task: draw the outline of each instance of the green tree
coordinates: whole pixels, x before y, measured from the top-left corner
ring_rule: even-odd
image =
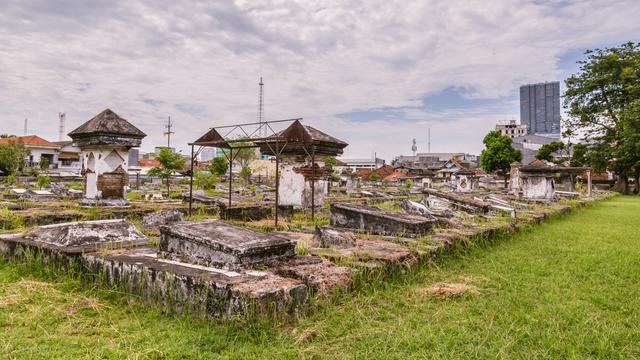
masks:
[[[196,187],[203,190],[207,190],[215,188],[216,182],[216,176],[212,173],[208,171],[197,171],[196,169],[195,176],[195,183]]]
[[[553,154],[564,149],[566,145],[560,141],[555,141],[548,144],[544,144],[538,151],[536,155],[536,159],[541,160],[552,162],[556,163],[561,161],[557,161],[554,157]]]
[[[6,143],[0,144],[0,170],[6,175],[10,175],[23,170],[26,158],[30,155],[30,150],[25,146],[21,140],[15,141],[10,140]]]
[[[573,145],[572,156],[570,162],[570,166],[577,167],[584,166],[587,162],[587,153],[588,149],[587,145],[580,143]]]
[[[50,185],[51,181],[50,177],[46,175],[41,175],[36,178],[37,186],[41,189],[47,187]]]
[[[380,175],[376,173],[372,173],[368,176],[368,180],[373,182],[380,181],[382,179]]]
[[[39,165],[41,170],[48,170],[50,164],[49,163],[49,158],[47,157],[41,156],[39,160]]]
[[[252,169],[248,166],[243,166],[239,174],[240,178],[244,180],[247,184],[249,184],[252,173]]]
[[[638,175],[636,154],[633,150],[633,140],[636,136],[637,104],[640,100],[640,44],[629,42],[618,47],[590,50],[585,53],[587,59],[577,62],[581,65],[580,72],[565,80],[567,88],[564,98],[564,103],[570,115],[564,122],[567,135],[580,134],[588,143],[584,158],[594,169],[607,169],[615,172],[619,179],[619,190],[626,192],[629,177]]]
[[[236,142],[231,144],[232,150],[232,157],[234,162],[239,165],[241,169],[240,174],[241,178],[248,182],[250,178],[252,171],[249,165],[253,160],[257,159],[257,153],[255,148],[250,147],[252,144],[249,140]],[[225,152],[230,159],[231,151],[225,149]]]
[[[229,166],[229,162],[228,161],[225,157],[220,156],[215,158],[214,158],[212,162],[209,167],[209,170],[214,174],[218,176],[224,175],[227,171]]]
[[[522,160],[522,152],[512,147],[512,139],[508,136],[504,135],[499,131],[492,131],[487,134],[483,140],[485,148],[481,153],[481,168],[488,173],[492,173],[494,172],[505,178],[505,189],[507,186],[507,182],[511,164],[514,162]]]
[[[186,158],[179,154],[174,152],[167,148],[162,148],[156,158],[159,161],[160,165],[149,170],[148,173],[149,176],[157,176],[161,178],[166,180],[167,192],[167,196],[170,196],[170,179],[172,175],[176,172],[180,170],[185,166],[186,162]]]

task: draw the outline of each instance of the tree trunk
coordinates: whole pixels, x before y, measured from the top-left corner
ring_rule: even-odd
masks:
[[[634,187],[633,194],[638,195],[640,192],[640,183],[639,185],[640,179],[640,172],[638,173],[636,173],[634,177]]]
[[[508,189],[508,183],[509,177],[510,176],[506,175],[504,177],[504,185],[505,189]]]
[[[166,181],[167,189],[167,199],[171,198],[170,197],[170,177],[167,177]]]
[[[623,176],[619,175],[614,186],[614,191],[619,192],[623,194],[627,194],[628,192],[628,176],[624,175]]]

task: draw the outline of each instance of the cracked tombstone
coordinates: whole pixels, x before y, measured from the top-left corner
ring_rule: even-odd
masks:
[[[328,227],[322,227],[316,226],[313,240],[315,243],[319,243],[321,247],[351,247],[355,246],[356,242],[355,234],[353,232],[349,231],[340,230]]]

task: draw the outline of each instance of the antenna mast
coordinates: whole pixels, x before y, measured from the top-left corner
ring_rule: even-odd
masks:
[[[25,118],[24,121],[24,133],[25,137],[27,135],[28,127],[28,118]]]
[[[168,115],[168,120],[166,126],[165,124],[165,129],[167,129],[167,131],[163,133],[163,134],[167,136],[167,148],[170,148],[170,140],[171,134],[173,134],[176,132],[171,131],[173,124],[171,121],[171,117],[169,116]]]
[[[431,148],[430,133],[430,128],[428,128],[428,153],[431,153],[431,149],[430,146]]]
[[[266,128],[263,124],[264,120],[264,106],[263,85],[264,87],[263,79],[264,78],[260,77],[259,88],[259,94],[258,111],[259,133],[260,135],[265,136],[266,136]]]
[[[62,112],[60,112],[58,113],[59,121],[59,141],[63,141],[64,140],[65,124],[66,113]]]

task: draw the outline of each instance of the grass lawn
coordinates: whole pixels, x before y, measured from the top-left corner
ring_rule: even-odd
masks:
[[[325,358],[329,357],[390,358],[426,357],[431,358],[640,358],[640,197],[617,197],[532,228],[488,247],[474,247],[464,253],[439,260],[429,268],[367,290],[346,296],[338,303],[324,304],[292,324],[240,323],[221,325],[185,317],[166,317],[117,293],[88,289],[76,279],[31,271],[24,266],[0,264],[0,357],[19,358],[139,357],[144,358],[210,358],[218,356],[230,358]],[[439,282],[468,284],[476,289],[461,296],[443,299],[426,294],[423,290]]]

